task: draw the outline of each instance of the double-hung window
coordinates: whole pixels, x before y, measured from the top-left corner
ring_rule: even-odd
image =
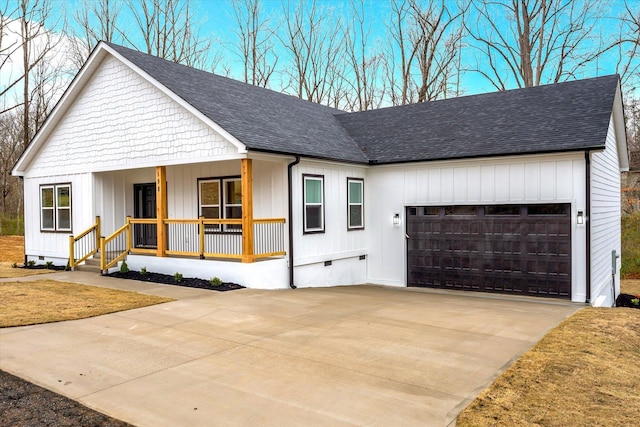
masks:
[[[311,233],[324,232],[324,177],[320,175],[303,175],[303,187],[304,209],[303,213],[304,233]]]
[[[40,186],[40,203],[41,231],[71,231],[71,184],[53,184]]]
[[[230,177],[228,178],[213,178],[201,179],[198,181],[199,201],[199,215],[205,218],[216,219],[237,219],[242,218],[242,201],[241,182],[239,177]],[[220,225],[206,225],[206,231],[220,231]],[[225,230],[239,230],[242,226],[233,224],[224,227]]]
[[[347,186],[348,210],[347,214],[348,218],[348,230],[364,229],[364,182],[362,179],[354,178],[347,178]]]

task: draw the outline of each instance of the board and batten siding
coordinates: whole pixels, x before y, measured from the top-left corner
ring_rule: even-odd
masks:
[[[620,189],[621,185],[618,155],[618,148],[615,135],[614,122],[612,117],[609,127],[606,140],[606,147],[604,151],[595,152],[591,153],[591,211],[590,215],[591,231],[591,294],[592,304],[598,306],[611,306],[614,300],[612,284],[615,286],[616,296],[620,291],[620,259],[618,259],[615,276],[612,276],[612,258],[611,253],[614,249],[619,256],[621,252],[621,208]]]
[[[575,217],[578,210],[585,210],[585,165],[583,153],[556,155],[539,155],[454,161],[437,161],[425,163],[379,166],[369,169],[367,174],[368,202],[368,220],[370,257],[368,264],[368,278],[371,283],[401,286],[406,286],[406,276],[405,207],[410,206],[437,206],[453,204],[470,205],[486,204],[571,203],[573,233],[572,242],[573,263],[572,268],[573,300],[584,302],[586,291],[584,254],[585,240],[585,228],[576,225]],[[398,227],[393,224],[393,216],[397,213],[401,218],[401,223]]]
[[[24,197],[25,227],[25,253],[29,259],[41,264],[47,261],[51,261],[56,265],[65,265],[68,259],[69,235],[80,233],[92,225],[96,219],[92,206],[93,190],[92,177],[90,173],[81,173],[79,174],[71,174],[49,175],[38,177],[24,177],[24,190],[30,197]],[[72,232],[62,232],[40,231],[40,185],[71,183]],[[38,260],[39,256],[43,256],[45,260]]]
[[[319,286],[331,286],[366,283],[366,267],[368,263],[368,235],[370,230],[367,215],[371,208],[369,200],[374,187],[370,186],[366,176],[367,169],[363,167],[327,162],[303,160],[300,164],[294,167],[292,180],[293,204],[294,213],[293,224],[294,252],[294,282],[298,287]],[[324,203],[325,231],[320,233],[303,234],[303,178],[304,174],[320,175],[324,176]],[[364,178],[364,230],[347,230],[347,178]],[[331,261],[331,265],[325,266],[325,261]],[[360,259],[360,255],[366,255],[365,259]]]
[[[102,171],[184,163],[191,163],[238,157],[237,148],[187,110],[117,59],[108,55],[62,117],[33,162],[28,168],[26,174],[32,176],[44,175],[52,171]]]

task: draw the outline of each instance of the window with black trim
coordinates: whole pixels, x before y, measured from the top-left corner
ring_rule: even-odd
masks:
[[[348,230],[364,229],[364,180],[357,178],[347,178],[347,185],[348,223]]]
[[[238,219],[242,218],[242,189],[240,177],[228,177],[226,178],[207,178],[198,180],[199,208],[199,215],[205,218],[216,219]],[[224,226],[224,230],[240,230],[242,225],[233,224]],[[206,225],[206,231],[220,231],[220,225]]]
[[[40,201],[41,231],[72,231],[71,220],[71,184],[67,183],[65,184],[52,184],[40,186]]]
[[[303,227],[304,233],[317,233],[324,232],[324,176],[320,175],[303,175],[303,198],[304,202],[303,219]]]

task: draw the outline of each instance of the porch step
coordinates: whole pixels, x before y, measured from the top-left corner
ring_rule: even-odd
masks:
[[[100,261],[99,257],[97,258],[89,258],[83,262],[85,263],[75,267],[75,270],[100,273],[101,272],[100,267]]]

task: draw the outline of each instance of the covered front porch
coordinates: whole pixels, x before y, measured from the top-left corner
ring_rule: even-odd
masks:
[[[97,210],[109,215],[110,224],[105,227],[104,216],[96,216],[95,223],[82,232],[69,238],[69,263],[72,269],[92,257],[100,259],[100,269],[103,274],[117,267],[118,263],[125,260],[131,269],[145,268],[150,271],[168,274],[180,273],[187,277],[199,277],[207,279],[216,276],[227,281],[234,280],[243,285],[252,285],[239,282],[248,280],[266,267],[277,279],[277,287],[287,286],[286,272],[287,230],[285,217],[270,217],[254,218],[253,159],[228,160],[223,167],[208,165],[191,168],[204,170],[185,177],[185,165],[169,166],[172,179],[167,179],[167,166],[154,167],[155,182],[150,184],[148,170],[125,174],[124,181],[110,187],[107,183],[117,179],[113,173],[98,177],[96,181],[97,192],[103,195],[96,200]],[[208,178],[214,175],[210,170],[221,170],[225,181],[236,194],[226,195],[221,186],[206,188],[200,180],[215,183],[223,178]],[[278,182],[279,166],[273,164],[260,167],[261,181]],[[120,207],[117,203],[109,204],[104,200],[120,198],[117,187],[132,195],[124,197]],[[268,208],[261,206],[256,210],[263,212],[284,211],[272,201]],[[118,211],[128,213],[122,220],[123,225],[113,231]],[[227,174],[239,165],[239,176]],[[222,201],[223,196],[234,203],[226,207]],[[179,214],[195,213],[194,217],[175,217]],[[198,188],[189,195],[187,190],[191,186]],[[280,191],[276,188],[268,188],[269,193]],[[204,188],[216,190],[207,195]],[[260,266],[247,267],[253,263]],[[168,187],[174,189],[169,194]]]

